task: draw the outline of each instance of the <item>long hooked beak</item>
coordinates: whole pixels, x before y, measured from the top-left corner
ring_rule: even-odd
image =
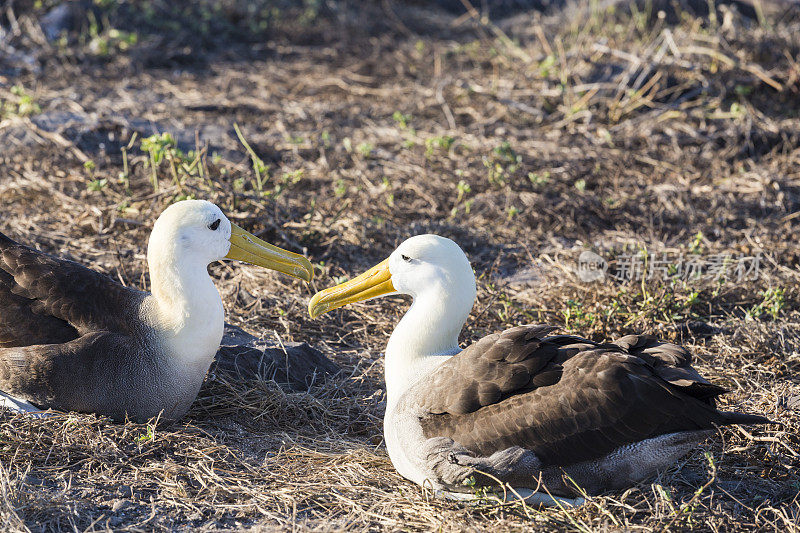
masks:
[[[310,316],[314,318],[329,311],[351,303],[378,297],[396,292],[392,282],[387,259],[349,281],[323,290],[315,294],[309,303],[308,307]]]
[[[268,243],[251,234],[235,224],[231,223],[231,246],[226,258],[245,262],[281,272],[309,282],[313,279],[313,267],[309,260],[303,256],[286,250]]]

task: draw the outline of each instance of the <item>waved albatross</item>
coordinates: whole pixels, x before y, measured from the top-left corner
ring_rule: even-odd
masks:
[[[400,474],[412,481],[458,498],[474,496],[476,486],[501,491],[498,481],[508,488],[506,499],[525,498],[529,503],[577,505],[582,502],[574,483],[590,494],[628,487],[661,471],[713,433],[715,426],[770,422],[764,417],[716,410],[714,398],[726,390],[705,381],[691,365],[691,355],[685,348],[642,335],[630,335],[609,343],[599,343],[571,335],[549,335],[555,328],[542,325],[519,326],[481,339],[461,351],[457,339],[476,298],[475,278],[467,257],[454,241],[434,235],[421,235],[407,239],[386,260],[352,280],[317,293],[308,304],[312,318],[345,304],[391,294],[410,295],[414,301],[394,330],[385,349],[385,376],[387,392],[384,435],[389,457]],[[536,491],[543,487],[558,500]]]
[[[168,420],[180,419],[194,400],[223,336],[224,312],[221,298],[206,269],[209,263],[226,258],[248,262],[310,281],[314,272],[307,258],[269,244],[230,222],[216,205],[203,200],[185,200],[169,206],[157,219],[149,239],[147,254],[152,294],[126,287],[106,276],[71,261],[56,258],[17,243],[0,233],[0,389],[20,406],[20,400],[45,408],[103,414],[118,420],[128,419],[140,421],[159,415]]]

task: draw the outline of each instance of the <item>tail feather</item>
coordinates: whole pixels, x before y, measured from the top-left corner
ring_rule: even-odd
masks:
[[[17,244],[16,242],[12,240],[12,239],[1,232],[0,233],[0,243],[1,243],[5,245],[12,245]]]
[[[724,423],[725,425],[738,424],[771,424],[776,423],[763,416],[743,413],[720,411],[720,413],[723,417]]]

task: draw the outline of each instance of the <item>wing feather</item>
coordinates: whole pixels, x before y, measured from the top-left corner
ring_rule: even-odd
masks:
[[[127,412],[133,415],[139,412],[141,404],[154,400],[154,394],[157,389],[157,367],[135,339],[119,334],[107,332],[94,332],[60,344],[53,344],[0,348],[0,390],[44,408],[104,414],[117,419],[124,419]]]
[[[145,293],[121,285],[110,278],[74,262],[53,257],[17,243],[0,233],[0,347],[19,346],[66,342],[93,331],[112,331],[129,333],[133,315]]]
[[[673,432],[711,428],[744,420],[714,409],[713,398],[725,390],[708,383],[691,366],[691,355],[685,348],[647,336],[629,335],[609,344],[600,344],[579,337],[562,335],[546,336],[554,329],[546,326],[523,326],[485,337],[445,363],[421,386],[425,387],[420,403],[427,414],[420,419],[425,437],[448,437],[476,453],[488,455],[515,445],[533,450],[545,464],[565,465],[601,457],[622,445]]]

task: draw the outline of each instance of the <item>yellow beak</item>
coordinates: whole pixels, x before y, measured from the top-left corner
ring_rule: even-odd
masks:
[[[262,240],[232,223],[230,242],[231,246],[226,258],[245,262],[281,272],[300,279],[310,282],[313,277],[313,266],[304,256],[291,252],[270,244]]]
[[[322,314],[350,303],[361,301],[396,292],[392,282],[387,259],[351,280],[316,293],[309,303],[309,313],[311,317],[315,318]]]

